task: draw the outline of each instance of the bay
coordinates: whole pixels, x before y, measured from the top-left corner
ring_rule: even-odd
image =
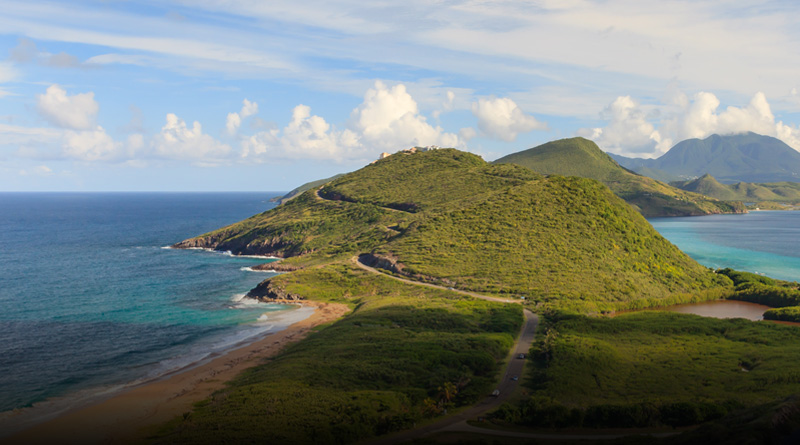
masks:
[[[163,247],[240,220],[275,206],[266,200],[280,193],[259,192],[255,193],[0,193],[0,362],[0,412],[24,408],[44,417],[120,389],[167,374],[293,322],[291,307],[259,303],[241,298],[247,291],[272,274],[248,271],[248,267],[268,261],[262,258],[244,258],[198,250],[174,250]]]
[[[713,268],[729,268],[761,274],[774,278],[791,281],[800,281],[800,212],[792,211],[755,211],[746,214],[732,215],[714,215],[694,217],[653,218],[649,220],[655,229],[663,236],[701,264]]]

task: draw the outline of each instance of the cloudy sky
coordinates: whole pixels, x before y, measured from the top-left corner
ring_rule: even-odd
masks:
[[[593,139],[606,151],[637,157],[657,157],[680,140],[748,131],[774,136],[800,151],[800,31],[795,22],[800,6],[794,1],[677,1],[615,0],[467,1],[235,0],[85,1],[53,2],[0,0],[0,190],[163,190],[167,191],[286,190],[308,181],[359,168],[386,151],[431,144],[467,149],[490,160],[555,139],[579,135]]]

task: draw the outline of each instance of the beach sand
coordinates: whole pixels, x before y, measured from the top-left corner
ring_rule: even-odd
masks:
[[[2,443],[37,444],[41,443],[78,444],[111,444],[139,442],[153,433],[163,424],[191,410],[193,404],[206,398],[216,391],[225,387],[225,383],[246,369],[261,363],[266,358],[274,356],[288,344],[304,338],[314,327],[337,319],[350,310],[345,305],[324,303],[302,302],[316,308],[311,316],[252,343],[232,350],[206,363],[160,380],[138,386],[104,401],[66,414],[23,431],[13,436],[2,439]]]

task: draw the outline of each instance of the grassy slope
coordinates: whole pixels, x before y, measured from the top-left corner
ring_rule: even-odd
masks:
[[[285,204],[289,201],[301,195],[305,191],[317,188],[333,180],[343,176],[343,174],[338,174],[331,177],[310,182],[303,184],[299,186],[282,196],[276,197],[269,200],[272,202],[280,202],[280,204]]]
[[[396,154],[327,184],[321,193],[341,201],[319,200],[310,191],[276,209],[181,244],[231,250],[235,252],[292,256],[306,253],[301,260],[318,262],[369,252],[393,254],[414,273],[458,282],[458,287],[482,291],[526,295],[538,302],[571,305],[589,310],[611,309],[641,298],[665,298],[674,293],[691,292],[717,286],[715,276],[661,237],[643,218],[596,181],[575,177],[543,177],[525,168],[511,164],[491,165],[474,155],[450,149],[412,154]],[[408,208],[414,212],[390,210],[386,207]]]
[[[721,184],[712,176],[707,174],[695,180],[670,183],[672,185],[681,189],[698,193],[718,199],[748,201],[800,202],[800,183],[790,182],[766,183],[751,183]]]
[[[611,309],[617,304],[648,297],[662,298],[674,293],[695,291],[716,286],[716,277],[656,233],[644,219],[598,182],[575,177],[566,178],[553,176],[514,187],[469,207],[435,215],[414,225],[402,236],[394,239],[379,250],[397,257],[407,267],[406,272],[443,278],[456,282],[458,287],[481,291],[525,295],[534,301],[562,305],[584,306],[588,310]]]
[[[600,150],[594,142],[583,138],[573,138],[550,142],[534,148],[500,158],[494,163],[512,163],[524,166],[540,173],[586,177],[603,182],[616,194],[635,207],[645,216],[683,216],[733,212],[742,209],[741,203],[726,203],[710,199],[698,194],[680,190],[645,176],[641,176],[621,167],[608,155]]]
[[[389,278],[377,277],[345,263],[295,272],[274,279],[280,286],[313,300],[343,303],[355,306],[354,312],[343,319],[318,331],[302,342],[293,345],[266,364],[248,371],[182,419],[177,420],[163,430],[158,441],[173,443],[238,443],[256,440],[265,443],[348,443],[411,426],[416,422],[440,414],[442,409],[472,403],[491,391],[498,369],[523,321],[521,307],[467,298],[455,293],[400,283]],[[456,390],[448,402],[443,390],[448,385]]]

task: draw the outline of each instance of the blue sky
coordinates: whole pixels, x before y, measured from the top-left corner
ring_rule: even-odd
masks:
[[[595,140],[604,150],[629,156],[656,157],[683,139],[749,131],[775,136],[800,150],[800,32],[793,20],[800,11],[795,2],[743,1],[592,1],[570,0],[514,1],[257,1],[234,0],[41,2],[0,0],[0,190],[172,191],[287,190],[308,181],[359,168],[384,153],[418,145],[456,146],[490,160],[552,140],[579,135]]]

